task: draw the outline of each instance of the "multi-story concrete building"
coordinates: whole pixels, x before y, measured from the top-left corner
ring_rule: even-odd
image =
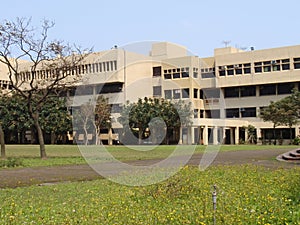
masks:
[[[189,53],[184,47],[165,42],[151,44],[150,51],[146,52],[144,46],[136,46],[133,50],[129,47],[121,48],[116,47],[110,50],[90,54],[85,60],[72,74],[82,74],[84,79],[75,87],[71,87],[67,94],[71,100],[70,104],[75,107],[93,96],[101,94],[108,98],[113,110],[113,128],[115,133],[121,133],[122,127],[117,121],[118,114],[126,101],[134,102],[143,97],[155,97],[169,99],[182,99],[192,102],[194,114],[192,127],[182,128],[179,139],[179,143],[198,144],[220,143],[233,144],[238,144],[241,139],[247,139],[247,133],[240,128],[250,125],[256,127],[257,137],[260,142],[271,139],[273,123],[263,122],[259,116],[261,108],[269,105],[270,101],[276,101],[290,94],[293,88],[300,89],[300,46],[281,47],[272,49],[256,50],[252,48],[248,51],[230,47],[215,49],[213,57],[201,58]],[[4,69],[0,66],[1,87],[5,88],[9,86]],[[277,131],[283,139],[289,139],[289,129],[285,127],[278,127]],[[299,135],[299,125],[293,128],[293,136]],[[108,139],[107,135],[102,135],[101,139]],[[40,79],[47,76],[46,71]]]

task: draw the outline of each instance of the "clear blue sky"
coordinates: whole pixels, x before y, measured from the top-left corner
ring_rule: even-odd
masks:
[[[149,41],[168,41],[185,46],[193,53],[200,56],[212,56],[214,48],[224,47],[223,40],[230,40],[232,46],[244,47],[260,49],[300,44],[300,29],[299,14],[300,0],[271,1],[267,0],[238,1],[232,0],[209,1],[193,0],[178,1],[172,0],[149,0],[145,1],[131,0],[126,1],[98,0],[85,0],[81,1],[57,0],[46,1],[30,0],[1,1],[0,20],[11,20],[17,17],[32,17],[33,22],[36,26],[44,18],[55,21],[55,26],[51,31],[51,37],[72,43],[76,43],[84,47],[94,47],[95,51],[110,49],[114,45],[122,46],[132,42]]]

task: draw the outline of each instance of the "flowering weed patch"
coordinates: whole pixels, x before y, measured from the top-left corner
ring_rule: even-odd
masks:
[[[173,177],[161,183],[144,187],[130,187],[118,185],[107,180],[101,180],[60,184],[48,186],[34,186],[23,188],[0,190],[0,224],[212,224],[213,215],[211,189],[213,184],[216,184],[218,193],[216,219],[218,224],[298,224],[300,220],[300,198],[299,194],[300,184],[300,169],[298,168],[288,170],[284,169],[272,170],[261,167],[251,166],[219,166],[210,168],[202,173],[196,167],[185,167]]]

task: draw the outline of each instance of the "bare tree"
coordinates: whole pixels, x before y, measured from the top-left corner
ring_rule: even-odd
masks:
[[[35,127],[38,135],[38,139],[40,146],[40,156],[44,159],[47,157],[45,147],[43,133],[39,121],[39,114],[48,97],[79,81],[80,79],[80,65],[88,54],[76,46],[66,44],[62,41],[49,41],[48,33],[50,29],[54,27],[54,23],[47,20],[43,20],[40,30],[31,26],[31,19],[21,18],[17,18],[16,21],[4,21],[0,26],[0,62],[6,65],[8,69],[8,75],[12,89],[26,101],[29,113],[34,122]]]

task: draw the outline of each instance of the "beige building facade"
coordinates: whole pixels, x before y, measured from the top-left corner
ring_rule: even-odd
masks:
[[[270,49],[244,51],[240,49],[229,47],[215,49],[213,57],[201,58],[188,52],[185,47],[166,42],[151,43],[149,51],[144,52],[139,50],[115,47],[110,50],[90,54],[74,73],[83,75],[83,79],[75,87],[71,87],[67,95],[70,100],[69,104],[74,108],[87,100],[100,94],[108,98],[112,108],[112,122],[114,133],[121,134],[122,127],[116,120],[123,106],[127,101],[134,102],[140,98],[149,97],[163,98],[173,100],[181,99],[192,103],[194,115],[192,127],[181,127],[179,142],[185,144],[237,144],[248,139],[247,134],[242,128],[252,124],[256,129],[258,142],[263,143],[272,138],[271,136],[272,123],[264,122],[260,119],[259,115],[262,108],[270,104],[270,101],[276,101],[291,94],[293,88],[300,89],[300,45]],[[0,65],[0,83],[2,89],[10,88],[5,67]],[[278,127],[278,131],[284,140],[288,131],[287,127]],[[293,136],[299,136],[299,125],[293,128]],[[39,79],[42,79],[48,75],[44,73]],[[105,135],[101,139],[108,139]]]

